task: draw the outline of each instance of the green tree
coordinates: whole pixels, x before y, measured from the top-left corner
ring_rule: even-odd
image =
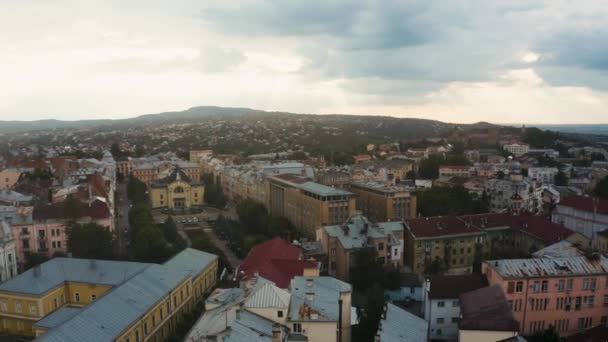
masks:
[[[560,342],[561,340],[559,334],[556,329],[552,326],[551,325],[548,329],[541,331],[540,331],[533,335],[531,341],[534,342]]]
[[[155,224],[147,224],[138,228],[135,238],[134,247],[134,259],[141,262],[151,262],[162,263],[167,259],[170,253],[167,247],[167,244],[160,229]]]
[[[398,268],[396,267],[387,267],[384,271],[384,275],[383,286],[385,289],[396,290],[400,288],[401,286],[401,274]]]
[[[268,213],[264,205],[250,199],[242,200],[237,206],[236,211],[239,217],[239,221],[244,224],[244,225],[248,231],[254,234],[262,234],[266,233],[268,221]]]
[[[439,274],[444,270],[444,266],[442,261],[438,258],[435,259],[431,261],[429,260],[425,260],[425,268],[424,273],[427,275],[432,275]]]
[[[122,150],[120,148],[119,144],[115,142],[111,145],[110,152],[114,158],[117,158],[123,156]]]
[[[560,171],[556,174],[554,181],[555,185],[560,186],[567,186],[568,184],[568,178],[566,174],[564,172]]]
[[[603,199],[608,199],[608,176],[605,177],[605,178],[598,182],[595,188],[595,195]]]
[[[373,341],[378,329],[380,320],[384,307],[384,289],[378,282],[374,282],[365,292],[366,303],[363,311],[360,315],[359,325],[355,334],[353,334],[353,340],[364,342]]]
[[[34,267],[39,265],[49,260],[49,258],[44,255],[36,253],[28,253],[30,254],[26,254],[25,260],[26,259],[24,266],[24,270],[27,270]]]
[[[133,203],[146,202],[146,204],[148,200],[147,189],[146,184],[142,182],[138,179],[130,175],[127,186],[127,196]]]
[[[69,220],[76,220],[82,216],[82,207],[79,201],[74,197],[70,193],[66,198],[63,203],[63,216]]]
[[[487,212],[488,200],[487,196],[480,198],[470,193],[463,186],[455,186],[449,187],[434,187],[416,192],[417,200],[417,209],[420,214],[426,217],[445,215],[458,215],[475,214]],[[441,203],[441,205],[436,204]]]
[[[108,229],[95,223],[88,223],[86,224],[74,224],[68,228],[68,251],[71,252],[73,257],[81,258],[100,259],[113,259],[113,240],[112,235]]]
[[[375,248],[360,248],[354,254],[354,265],[352,265],[350,272],[351,283],[355,291],[360,291],[371,288],[374,282],[384,278],[383,262],[379,260]]]

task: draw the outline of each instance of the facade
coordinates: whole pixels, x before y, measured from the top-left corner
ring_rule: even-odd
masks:
[[[350,192],[313,182],[305,177],[289,174],[266,177],[266,206],[271,214],[286,217],[295,227],[312,236],[318,228],[326,225],[339,224],[343,223],[354,213],[355,207],[354,195]]]
[[[503,149],[512,154],[515,156],[521,156],[527,154],[529,151],[529,145],[527,144],[523,144],[514,143],[510,144],[503,145]]]
[[[10,279],[17,275],[17,265],[16,244],[12,229],[6,221],[0,218],[0,283],[1,283]]]
[[[554,180],[559,171],[556,167],[530,167],[528,170],[528,178],[533,181],[544,184],[554,184]]]
[[[179,318],[190,310],[193,304],[198,301],[215,286],[217,275],[217,256],[192,249],[186,249],[162,265],[120,261],[110,261],[86,259],[55,258],[27,271],[0,285],[0,316],[2,332],[14,335],[37,337],[37,341],[85,341],[94,336],[96,341],[128,341],[161,340],[169,335]]]
[[[458,337],[458,325],[460,320],[461,314],[460,302],[459,298],[460,294],[478,289],[487,286],[487,282],[483,276],[475,275],[442,275],[430,277],[425,286],[424,315],[426,321],[429,322],[429,338],[433,340],[456,340]]]
[[[414,164],[411,160],[399,159],[392,159],[390,160],[370,160],[359,163],[353,166],[353,179],[372,180],[395,184],[407,179],[407,173],[413,170]]]
[[[153,208],[160,208],[164,207],[172,209],[185,209],[194,206],[201,206],[204,202],[204,185],[193,181],[183,170],[177,167],[165,178],[155,181],[150,184],[150,197]]]
[[[398,185],[388,185],[382,182],[366,181],[356,181],[351,184],[350,191],[357,195],[356,202],[357,209],[363,212],[363,214],[373,220],[383,222],[416,217],[416,196],[413,192],[414,188]]]
[[[354,253],[358,250],[364,248],[374,248],[383,264],[388,265],[393,265],[400,268],[403,264],[404,240],[404,224],[398,221],[375,223],[370,222],[366,217],[360,215],[351,217],[345,224],[325,226],[318,230],[318,237],[328,258],[328,273],[342,280],[348,281],[350,277],[350,270],[354,262]]]
[[[552,213],[552,221],[563,225],[570,229],[580,233],[593,240],[591,244],[595,243],[596,235],[599,232],[608,229],[608,200],[582,196],[570,196],[561,199]]]
[[[197,163],[185,161],[172,157],[143,157],[145,158],[132,159],[128,161],[126,165],[118,165],[118,169],[125,169],[126,173],[130,168],[130,174],[148,185],[154,181],[160,179],[167,177],[175,168],[180,168],[192,181],[197,183],[200,182],[201,170]]]
[[[455,177],[470,178],[472,175],[473,168],[469,166],[454,166],[451,165],[447,166],[440,166],[439,169],[439,177]]]
[[[208,149],[203,149],[205,150],[191,150],[189,153],[189,160],[190,162],[199,163],[201,160],[209,158],[213,155],[213,151]]]
[[[352,178],[350,173],[337,171],[327,171],[323,172],[319,172],[315,175],[315,179],[318,183],[329,186],[343,188],[348,188],[352,182]]]
[[[375,340],[377,342],[428,342],[428,324],[425,320],[406,311],[391,303],[387,303],[379,324],[378,331]]]
[[[20,177],[22,172],[20,170],[13,168],[8,168],[1,171],[0,172],[0,189],[12,189],[13,187],[18,181]]]
[[[517,259],[485,261],[482,265],[482,271],[486,276],[490,285],[499,285],[505,294],[519,324],[519,334],[524,335],[532,335],[553,325],[561,336],[567,336],[606,322],[608,314],[605,309],[608,304],[608,259],[602,255],[555,258]]]
[[[542,207],[542,188],[537,188],[527,179],[522,178],[521,175],[511,175],[511,179],[491,179],[486,182],[485,190],[490,198],[490,211],[495,212],[525,212],[536,213],[540,211]]]

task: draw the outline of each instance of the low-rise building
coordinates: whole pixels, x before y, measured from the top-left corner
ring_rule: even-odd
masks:
[[[403,266],[404,230],[403,223],[399,221],[372,223],[365,217],[360,215],[350,217],[344,224],[325,226],[318,230],[317,237],[321,242],[328,258],[328,273],[342,280],[348,281],[350,277],[350,270],[354,262],[354,253],[363,248],[374,248],[383,264],[399,267]]]
[[[608,303],[608,258],[599,255],[557,258],[511,259],[485,261],[482,265],[482,271],[491,285],[499,285],[505,294],[519,324],[519,334],[524,335],[532,335],[553,326],[561,336],[568,336],[607,321],[607,314],[605,308]]]
[[[545,184],[554,184],[555,177],[559,171],[557,167],[530,167],[528,170],[528,178],[533,181],[538,183]]]
[[[425,301],[424,316],[430,327],[429,332],[429,338],[435,340],[456,340],[458,337],[458,326],[461,315],[460,302],[459,297],[463,293],[475,290],[487,286],[488,282],[483,276],[477,275],[439,275],[437,276],[431,276],[425,285]]]
[[[595,235],[599,232],[608,229],[608,200],[583,196],[570,196],[561,199],[552,213],[552,221],[563,225],[570,229],[580,233],[595,241]]]
[[[310,181],[308,178],[291,174],[283,174],[266,178],[266,206],[271,214],[286,217],[295,227],[312,236],[321,226],[340,224],[346,221],[355,212],[355,199],[353,193],[340,189],[331,187]]]
[[[515,156],[521,156],[527,154],[529,151],[529,145],[527,144],[511,143],[513,144],[507,144],[503,145],[503,149],[512,154]]]
[[[173,169],[169,175],[161,179],[151,182],[150,187],[150,197],[153,208],[160,208],[164,207],[172,209],[183,209],[204,204],[204,192],[205,188],[202,183],[197,183],[190,178],[181,168],[178,167]]]
[[[414,193],[414,188],[401,185],[387,185],[386,183],[374,181],[356,181],[351,184],[350,190],[356,195],[356,205],[358,210],[362,211],[364,215],[375,221],[380,221],[380,222],[406,219],[416,217],[416,197]]]
[[[2,322],[0,328],[3,333],[32,337],[38,337],[37,342],[89,341],[93,335],[96,341],[137,341],[166,339],[175,328],[175,322],[191,310],[192,306],[214,287],[217,277],[217,256],[187,248],[162,265],[145,263],[65,258],[54,258],[15,277],[0,285],[0,318]]]

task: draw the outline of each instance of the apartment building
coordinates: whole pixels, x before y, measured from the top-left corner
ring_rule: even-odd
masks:
[[[12,230],[8,222],[0,218],[0,283],[12,278],[17,275],[17,267],[16,244]]]
[[[407,173],[413,170],[414,164],[411,160],[403,159],[393,159],[389,160],[370,160],[353,165],[353,179],[369,180],[373,180],[392,183],[398,183],[402,180],[407,179]]]
[[[266,206],[271,214],[285,217],[295,226],[313,237],[317,229],[323,226],[344,223],[355,211],[355,201],[354,194],[348,191],[331,187],[310,181],[307,177],[290,174],[283,174],[266,178]]]
[[[439,177],[455,177],[470,178],[473,172],[473,168],[469,166],[455,165],[445,165],[439,167]]]
[[[532,181],[539,183],[546,184],[554,184],[555,177],[559,171],[556,167],[530,167],[528,170],[528,178]]]
[[[374,248],[383,264],[399,267],[403,266],[404,236],[404,227],[401,221],[372,223],[364,215],[351,216],[347,222],[337,225],[325,226],[318,230],[317,237],[321,242],[328,259],[328,270],[329,274],[347,282],[350,278],[350,270],[354,262],[354,253],[358,250],[364,248]]]
[[[503,145],[503,149],[512,154],[515,156],[521,156],[527,154],[529,150],[529,145],[527,144],[511,143],[513,144],[507,144]]]
[[[0,173],[0,189],[11,189],[18,181],[22,173],[19,169],[13,168],[6,168],[8,169],[1,170]]]
[[[608,267],[608,258],[600,255],[556,258],[516,259],[486,261],[482,265],[482,271],[491,285],[499,285],[504,292],[518,322],[520,335],[532,335],[553,325],[561,336],[568,336],[598,325],[605,325],[608,321]]]
[[[416,197],[414,193],[415,188],[399,185],[389,185],[383,182],[371,181],[355,181],[351,184],[350,191],[357,195],[356,202],[356,207],[372,220],[380,222],[406,219],[416,217]]]
[[[524,212],[536,213],[540,211],[542,207],[542,199],[543,187],[537,187],[528,179],[523,178],[520,174],[511,174],[509,179],[491,179],[486,182],[485,189],[490,198],[490,211],[495,212],[515,212],[519,213]]]
[[[608,229],[608,200],[583,196],[569,196],[561,199],[552,213],[552,221],[556,223],[562,224],[570,229],[580,233],[593,240],[598,232]]]
[[[0,330],[4,333],[29,337],[37,337],[37,341],[87,341],[94,335],[96,341],[117,341],[121,342],[162,340],[168,337],[182,315],[190,311],[193,305],[215,286],[217,275],[217,256],[187,248],[162,265],[132,262],[65,258],[54,258],[15,277],[0,285]]]

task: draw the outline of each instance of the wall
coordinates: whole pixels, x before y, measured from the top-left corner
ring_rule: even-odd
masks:
[[[459,330],[459,342],[488,342],[499,341],[504,340],[510,337],[517,336],[517,332],[493,331],[487,331],[465,330]]]
[[[428,296],[425,302],[425,318],[429,323],[430,327],[429,336],[432,339],[455,339],[458,335],[458,322],[452,322],[453,317],[459,319],[460,315],[460,306],[457,298],[447,299],[436,299],[428,300]],[[438,323],[437,318],[443,318],[443,323]],[[443,301],[443,307],[438,305]]]

